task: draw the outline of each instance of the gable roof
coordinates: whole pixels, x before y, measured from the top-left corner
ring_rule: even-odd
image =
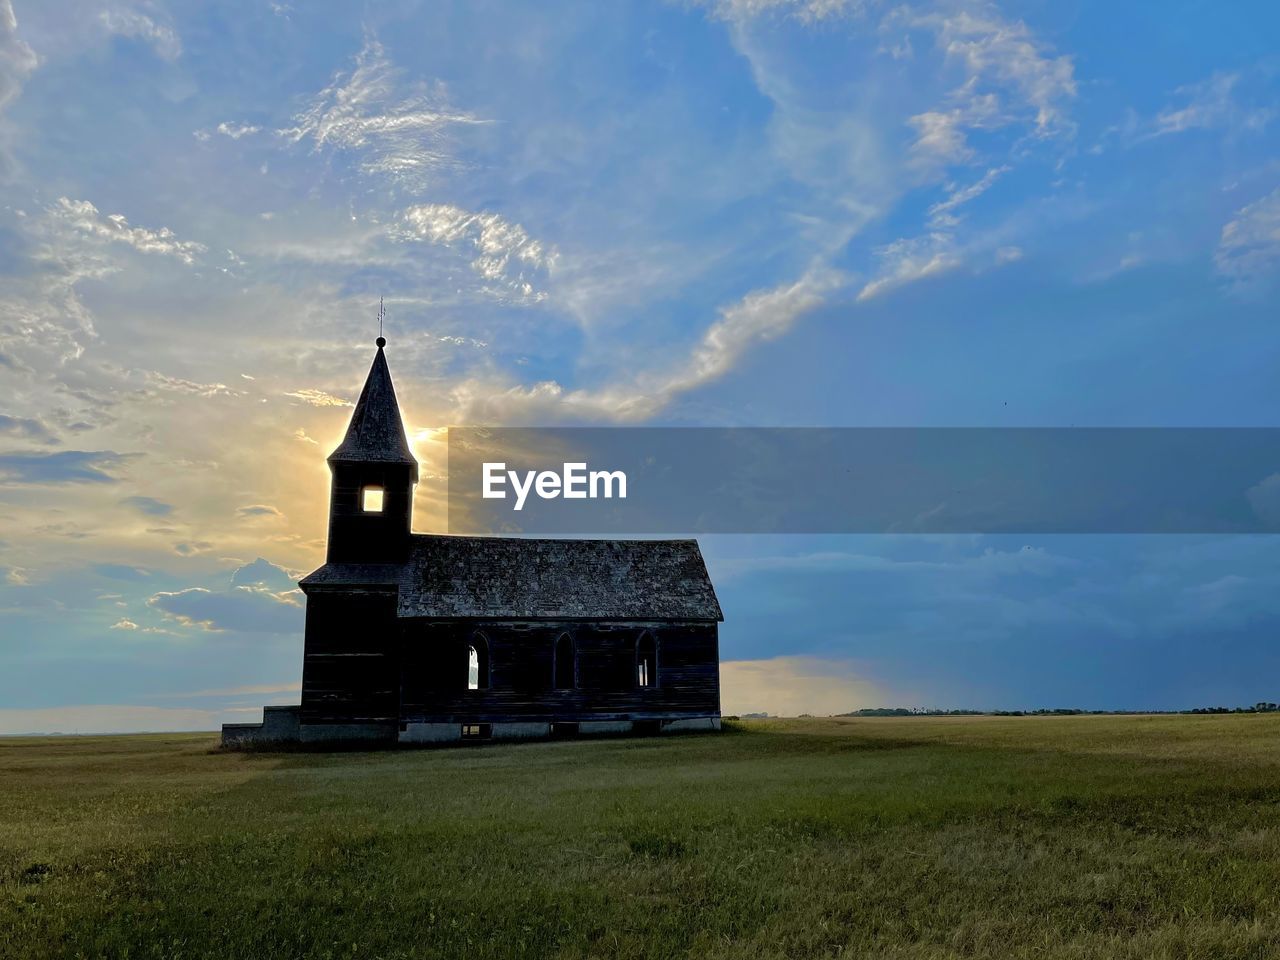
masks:
[[[696,540],[572,540],[414,535],[409,559],[403,564],[327,564],[303,580],[301,586],[375,586],[395,583],[399,592],[397,616],[426,618],[658,620],[724,620]]]
[[[372,462],[409,464],[413,466],[416,480],[417,462],[408,444],[397,400],[383,348],[384,340],[379,338],[377,352],[354,410],[344,439],[328,458],[328,462]]]

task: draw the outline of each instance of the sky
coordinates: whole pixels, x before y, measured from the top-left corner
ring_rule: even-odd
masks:
[[[421,471],[414,528],[443,530],[442,429],[450,425],[982,426],[1280,426],[1280,7],[1272,3],[721,0],[682,3],[148,2],[144,0],[0,0],[0,732],[213,728],[299,697],[303,602],[295,578],[323,562],[327,466],[372,358],[378,297],[386,297],[388,357]],[[830,713],[870,706],[1172,708],[1280,699],[1280,540],[1271,536],[705,536],[701,544],[726,614],[721,643],[724,712]]]

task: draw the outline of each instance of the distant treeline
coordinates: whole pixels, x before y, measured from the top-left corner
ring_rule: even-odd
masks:
[[[835,715],[845,717],[953,716],[1047,716],[1102,715],[1171,714],[1216,714],[1267,713],[1280,711],[1278,703],[1261,701],[1253,705],[1229,708],[1220,706],[1177,710],[1088,710],[1076,708],[1042,708],[1026,710],[988,710],[904,708],[866,708]]]

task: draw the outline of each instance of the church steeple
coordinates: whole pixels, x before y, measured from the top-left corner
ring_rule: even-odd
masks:
[[[328,562],[394,563],[404,560],[409,545],[413,489],[418,479],[418,465],[409,446],[385,355],[385,338],[378,336],[376,354],[342,442],[327,459],[332,473],[328,551]]]
[[[417,482],[417,462],[409,447],[384,351],[385,339],[380,336],[377,340],[377,352],[356,405],[344,439],[328,458],[328,463],[397,463],[410,465],[413,469],[413,482]]]

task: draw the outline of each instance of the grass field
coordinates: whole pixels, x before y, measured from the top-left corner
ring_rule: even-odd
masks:
[[[662,957],[1125,958],[1280,957],[1280,716],[1238,716],[839,719],[752,722],[720,735],[357,754],[234,754],[217,752],[212,734],[0,740],[0,957]]]

